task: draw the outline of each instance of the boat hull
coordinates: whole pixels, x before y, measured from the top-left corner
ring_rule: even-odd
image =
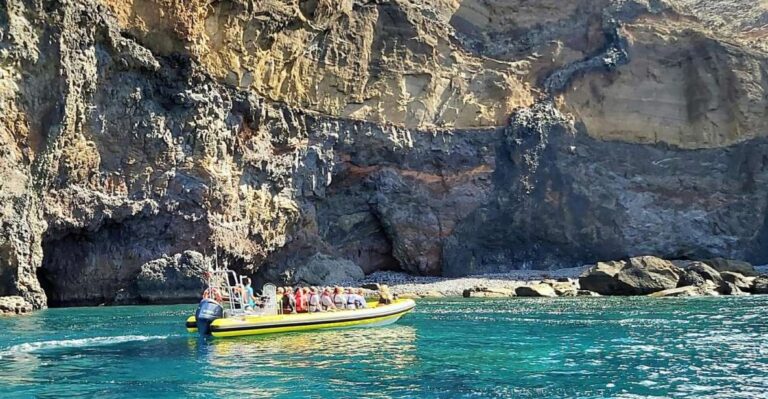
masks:
[[[219,319],[212,322],[210,326],[210,334],[214,337],[229,337],[303,331],[323,329],[332,329],[366,327],[376,327],[394,323],[415,307],[415,302],[410,299],[402,299],[388,305],[380,305],[367,309],[352,310],[332,312],[292,314],[269,316],[244,316]],[[193,333],[197,332],[195,316],[191,316],[187,321],[187,330]]]

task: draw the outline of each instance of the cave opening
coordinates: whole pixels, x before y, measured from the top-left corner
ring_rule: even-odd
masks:
[[[90,274],[83,270],[84,263],[88,261],[92,253],[94,241],[92,234],[84,231],[71,231],[59,236],[43,238],[43,258],[41,266],[36,270],[37,279],[46,295],[49,307],[53,308],[57,307],[97,305],[103,303],[105,298],[96,298],[86,299],[93,290],[87,285]],[[81,291],[80,295],[76,291]]]

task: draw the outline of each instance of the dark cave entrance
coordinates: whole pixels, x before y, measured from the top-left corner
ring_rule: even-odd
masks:
[[[118,221],[109,220],[95,228],[71,229],[49,231],[43,239],[43,260],[40,268],[36,271],[37,277],[48,299],[48,307],[55,307],[140,304],[145,301],[139,294],[137,281],[143,265],[149,261],[182,252],[187,249],[199,247],[199,243],[207,241],[207,232],[196,229],[192,222],[162,215],[150,217],[136,217]]]
[[[79,231],[75,231],[56,237],[46,237],[43,242],[43,262],[36,272],[38,280],[48,299],[48,306],[53,308],[57,307],[98,305],[104,303],[106,298],[102,296],[98,298],[90,297],[98,290],[94,289],[98,282],[89,279],[96,276],[85,268],[85,264],[91,260],[96,240],[93,236],[93,232]]]
[[[39,283],[41,287],[45,293],[47,300],[47,306],[52,308],[56,307],[60,307],[60,304],[53,299],[57,297],[56,296],[55,288],[52,281],[53,277],[50,272],[46,270],[44,266],[42,266],[37,268],[36,272],[36,276]]]

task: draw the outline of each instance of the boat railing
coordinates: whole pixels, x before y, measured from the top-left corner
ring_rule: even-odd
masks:
[[[244,276],[237,275],[234,271],[224,268],[220,269],[218,268],[208,272],[207,284],[209,293],[217,292],[221,294],[221,302],[227,301],[226,305],[222,303],[227,308],[224,316],[241,316],[247,314],[255,314],[274,315],[278,314],[277,298],[276,287],[272,284],[267,284],[263,287],[261,296],[262,304],[254,308],[249,308],[247,301],[245,287],[243,283]]]

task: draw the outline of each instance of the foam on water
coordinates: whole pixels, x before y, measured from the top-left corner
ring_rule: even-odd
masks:
[[[154,336],[134,335],[123,335],[125,336],[101,337],[96,337],[76,339],[34,342],[25,343],[12,346],[0,352],[0,359],[6,356],[31,353],[36,353],[53,350],[91,347],[112,345],[130,342],[136,342],[166,339],[171,335],[158,335]]]

